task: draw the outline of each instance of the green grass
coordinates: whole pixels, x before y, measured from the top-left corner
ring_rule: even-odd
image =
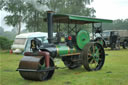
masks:
[[[39,81],[24,80],[16,70],[19,64],[20,60],[23,56],[21,55],[9,54],[8,52],[4,51],[0,51],[0,85],[128,85],[128,49],[123,49],[119,50],[111,51],[107,49],[106,48],[106,52],[108,55],[106,58],[105,63],[103,67],[100,71],[88,72],[82,67],[74,70],[69,70],[68,68],[60,69],[55,70],[55,72],[51,80],[41,82]],[[64,67],[63,63],[61,61],[59,65],[59,66]]]

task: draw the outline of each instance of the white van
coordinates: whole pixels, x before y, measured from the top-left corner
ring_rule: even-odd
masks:
[[[47,37],[48,39],[48,34],[44,32],[33,32],[31,33],[25,33],[17,35],[14,41],[12,46],[11,47],[12,52],[15,53],[23,53],[25,51],[30,51],[30,43],[33,38],[36,38],[40,40],[44,43],[48,43]]]

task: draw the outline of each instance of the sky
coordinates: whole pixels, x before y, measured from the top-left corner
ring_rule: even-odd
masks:
[[[128,18],[128,10],[127,12],[128,6],[128,0],[93,0],[95,1],[91,4],[92,8],[93,6],[96,11],[95,15],[96,15],[97,18],[102,18],[115,20],[116,19],[124,19]]]
[[[93,1],[89,7],[95,7],[93,8],[97,11],[96,12],[95,14],[97,18],[110,19],[114,20],[117,19],[124,19],[128,18],[128,10],[127,12],[128,6],[128,0],[94,0],[94,3]],[[0,11],[0,26],[4,28],[5,31],[12,31],[10,30],[14,27],[8,26],[6,25],[3,19],[8,13],[4,11]],[[26,28],[24,27],[26,26],[22,26],[22,29]]]
[[[14,27],[6,25],[4,19],[5,16],[9,15],[9,13],[5,11],[0,11],[0,27],[3,27],[4,29],[4,31],[12,31],[10,30]]]

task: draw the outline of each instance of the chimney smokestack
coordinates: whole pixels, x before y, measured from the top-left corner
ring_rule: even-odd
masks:
[[[53,23],[52,18],[54,13],[52,12],[54,11],[47,11],[47,16],[48,28],[48,41],[49,43],[53,43]]]

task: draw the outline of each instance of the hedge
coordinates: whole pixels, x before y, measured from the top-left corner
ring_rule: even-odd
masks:
[[[4,50],[9,49],[10,49],[13,41],[11,41],[5,37],[1,36],[0,37],[0,49]]]

